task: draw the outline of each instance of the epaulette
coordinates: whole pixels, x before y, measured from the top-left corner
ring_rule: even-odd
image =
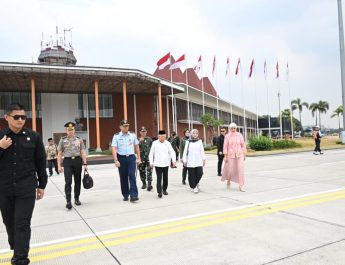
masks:
[[[65,136],[61,137],[61,139],[66,139],[67,137],[68,136]]]
[[[75,135],[76,138],[81,139],[81,137]]]

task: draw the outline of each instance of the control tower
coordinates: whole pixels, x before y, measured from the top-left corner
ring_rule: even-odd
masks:
[[[38,63],[56,65],[76,65],[77,60],[74,55],[74,50],[72,44],[72,29],[65,29],[62,36],[58,31],[58,27],[56,27],[56,32],[55,36],[50,36],[50,39],[46,42],[43,37],[43,33],[42,32],[41,50],[40,54],[38,58]],[[66,39],[66,33],[69,33],[67,37]]]

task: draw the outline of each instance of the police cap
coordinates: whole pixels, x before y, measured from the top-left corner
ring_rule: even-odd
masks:
[[[120,126],[129,125],[128,121],[127,120],[123,120],[120,122]]]
[[[68,130],[69,128],[74,129],[75,125],[76,124],[72,122],[68,122],[63,126],[66,127]]]
[[[140,132],[147,132],[147,130],[145,126],[143,126],[140,128]]]

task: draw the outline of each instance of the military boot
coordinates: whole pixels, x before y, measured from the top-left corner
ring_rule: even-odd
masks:
[[[147,185],[146,186],[146,181],[145,180],[141,181],[143,182],[142,189],[146,189]]]
[[[149,181],[148,182],[147,191],[151,191],[153,188],[151,184],[153,182]]]

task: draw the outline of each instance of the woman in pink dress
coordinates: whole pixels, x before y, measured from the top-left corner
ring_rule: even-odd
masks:
[[[228,188],[230,188],[230,181],[234,182],[239,183],[239,190],[243,192],[245,191],[244,186],[244,162],[246,154],[246,147],[243,136],[240,132],[237,132],[237,126],[234,122],[229,125],[229,133],[225,136],[223,149],[224,159],[224,164],[222,176],[221,180],[225,181],[226,179]]]

